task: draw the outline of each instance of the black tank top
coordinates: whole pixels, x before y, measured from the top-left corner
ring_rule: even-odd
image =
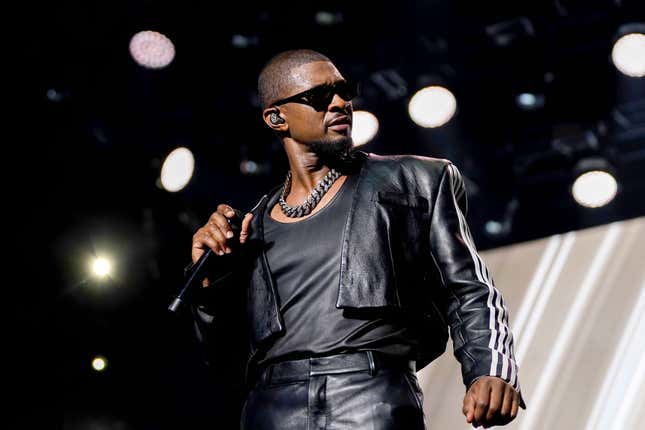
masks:
[[[293,223],[282,223],[270,217],[271,208],[267,208],[263,221],[268,263],[277,288],[279,304],[286,331],[272,343],[264,353],[258,356],[258,365],[277,361],[327,355],[360,350],[377,350],[383,353],[415,359],[418,342],[412,325],[407,322],[404,315],[396,310],[372,309],[340,309],[335,306],[338,297],[341,245],[342,237],[357,180],[357,175],[350,175],[330,202],[318,212],[304,220]]]

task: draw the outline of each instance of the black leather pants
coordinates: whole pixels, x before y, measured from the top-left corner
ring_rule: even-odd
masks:
[[[370,351],[282,362],[270,366],[261,373],[255,386],[248,395],[241,414],[241,429],[246,430],[317,430],[321,429],[336,430],[410,430],[425,429],[425,419],[422,407],[423,397],[417,380],[413,361],[389,358],[385,355]]]

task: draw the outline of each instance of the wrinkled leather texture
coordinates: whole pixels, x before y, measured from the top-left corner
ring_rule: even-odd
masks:
[[[422,430],[426,428],[423,410],[423,397],[415,374],[410,371],[396,370],[384,370],[371,375],[367,372],[358,372],[313,376],[309,380],[278,384],[259,384],[250,391],[241,414],[240,428],[244,430],[329,430],[338,429],[367,430]]]
[[[454,354],[461,364],[463,381],[467,388],[477,378],[484,375],[498,376],[510,383],[519,391],[517,368],[513,357],[511,332],[508,328],[503,300],[494,286],[482,283],[482,277],[490,278],[488,270],[467,242],[472,239],[464,218],[467,211],[467,201],[463,180],[459,172],[449,160],[409,155],[384,156],[358,151],[362,162],[356,189],[344,229],[341,252],[340,278],[336,307],[345,309],[394,307],[403,309],[416,317],[421,338],[417,369],[421,369],[445,351],[449,327],[454,346]],[[277,204],[281,185],[267,193],[254,208],[250,234],[236,266],[231,268],[239,276],[224,276],[221,283],[208,288],[212,297],[201,301],[194,311],[198,335],[205,341],[209,330],[216,325],[217,311],[208,308],[216,300],[222,305],[222,289],[245,290],[246,296],[247,320],[254,324],[247,327],[249,336],[248,353],[250,366],[259,347],[281,333],[284,326],[279,310],[276,290],[263,249],[263,212]],[[491,296],[499,303],[499,312],[491,316]],[[252,378],[247,367],[247,380]]]

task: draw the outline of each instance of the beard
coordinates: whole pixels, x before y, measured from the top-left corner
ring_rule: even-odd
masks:
[[[336,168],[342,172],[349,170],[354,163],[356,149],[353,144],[352,136],[342,136],[335,139],[323,139],[309,143],[309,148],[319,159],[322,163],[330,167]]]

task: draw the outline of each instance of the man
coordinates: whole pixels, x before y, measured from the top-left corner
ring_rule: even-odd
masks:
[[[192,246],[193,263],[210,247],[217,255],[237,258],[205,279],[193,309],[199,338],[213,348],[214,354],[225,355],[238,334],[229,336],[228,341],[217,340],[216,332],[239,333],[239,327],[224,327],[232,321],[218,319],[218,308],[225,313],[235,304],[235,293],[243,292],[246,309],[239,307],[249,334],[246,377],[249,390],[240,419],[242,429],[422,429],[426,426],[421,392],[415,373],[445,351],[448,326],[467,390],[462,407],[467,422],[485,427],[509,423],[525,405],[521,397],[506,307],[474,245],[465,219],[466,197],[462,176],[449,160],[415,156],[380,156],[351,149],[352,103],[356,90],[325,55],[309,50],[293,50],[280,53],[268,62],[259,76],[258,86],[264,121],[282,140],[290,166],[285,183],[271,190],[242,220],[238,241],[228,221],[242,219],[242,214],[224,203],[194,235]]]

